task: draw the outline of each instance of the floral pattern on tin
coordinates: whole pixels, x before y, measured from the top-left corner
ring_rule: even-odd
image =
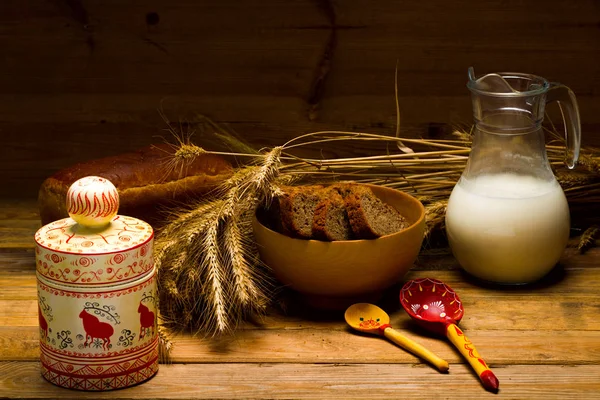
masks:
[[[131,217],[116,215],[105,229],[97,230],[91,230],[76,223],[72,219],[68,218],[49,224],[41,228],[35,235],[36,242],[43,247],[61,252],[77,254],[82,253],[95,253],[99,254],[120,251],[133,247],[144,244],[153,237],[153,231],[150,225],[143,221]]]
[[[74,256],[67,254],[55,253],[48,249],[38,248],[37,269],[40,274],[54,281],[84,284],[112,284],[131,279],[136,276],[142,275],[150,271],[153,267],[151,251],[145,249],[145,257],[139,257],[142,248],[151,246],[151,242],[140,247],[129,251],[111,254],[86,255]]]

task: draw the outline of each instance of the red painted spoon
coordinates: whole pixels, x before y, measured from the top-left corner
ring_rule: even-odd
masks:
[[[473,344],[456,324],[462,319],[464,312],[461,301],[456,293],[448,286],[439,280],[428,278],[422,278],[406,282],[400,292],[400,302],[405,311],[422,327],[438,334],[445,335],[467,360],[480,378],[483,386],[489,391],[497,391],[499,387],[499,381],[478,353]]]

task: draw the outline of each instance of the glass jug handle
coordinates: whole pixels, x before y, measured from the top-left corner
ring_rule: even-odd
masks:
[[[566,150],[565,159],[565,164],[570,169],[574,168],[579,157],[581,138],[581,128],[579,111],[577,101],[574,92],[566,86],[558,83],[551,83],[550,89],[547,93],[547,103],[558,101],[563,116],[563,120],[565,127]]]

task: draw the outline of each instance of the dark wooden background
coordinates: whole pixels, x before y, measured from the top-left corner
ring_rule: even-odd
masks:
[[[78,161],[115,154],[161,141],[160,136],[168,136],[157,109],[163,108],[171,120],[196,123],[200,112],[229,127],[258,146],[279,144],[299,134],[322,129],[341,129],[393,134],[395,130],[394,69],[398,59],[398,84],[402,135],[434,137],[448,131],[454,125],[471,123],[471,109],[466,84],[468,67],[472,65],[479,74],[507,70],[534,73],[570,86],[578,96],[583,126],[584,145],[600,143],[600,2],[595,0],[394,1],[274,0],[170,0],[1,0],[0,5],[0,196],[34,198],[43,179],[57,170]],[[362,154],[369,149],[340,147],[325,150],[334,155]]]

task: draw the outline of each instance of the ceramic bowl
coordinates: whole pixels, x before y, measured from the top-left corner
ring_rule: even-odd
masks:
[[[415,198],[398,190],[373,185],[369,185],[376,196],[399,211],[411,225],[402,231],[375,239],[339,241],[330,242],[293,238],[274,231],[261,222],[260,214],[254,218],[253,225],[255,239],[262,260],[271,270],[280,283],[301,294],[308,304],[317,308],[334,309],[342,309],[355,302],[377,300],[387,288],[400,281],[411,268],[419,253],[424,236],[425,222],[423,205]]]

